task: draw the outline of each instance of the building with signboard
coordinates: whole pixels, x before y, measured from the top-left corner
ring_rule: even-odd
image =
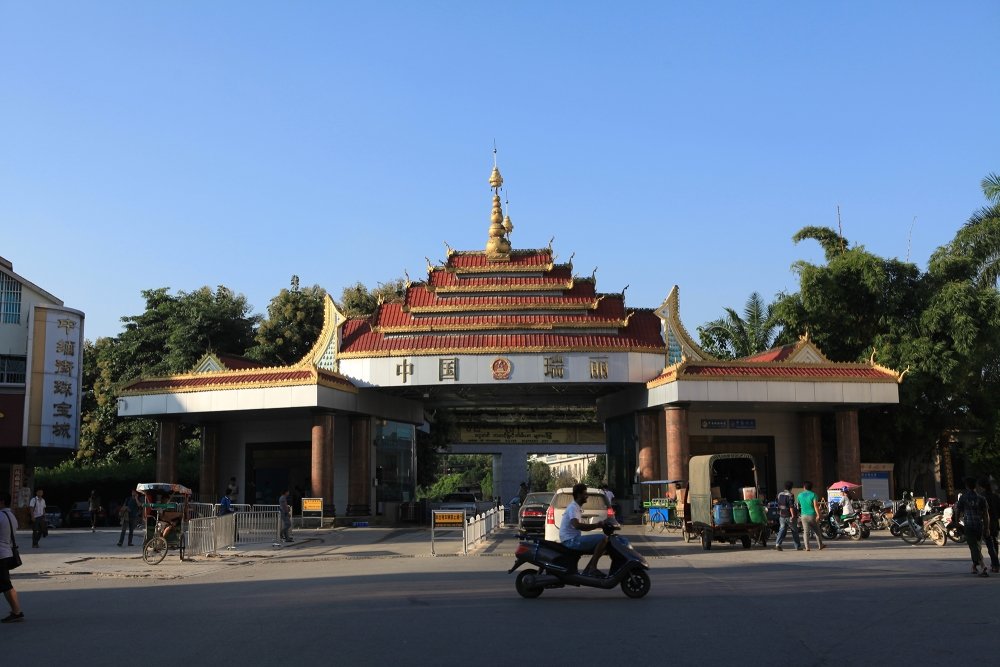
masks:
[[[79,311],[66,308],[61,300],[14,272],[10,261],[0,257],[0,485],[11,492],[15,507],[24,506],[30,497],[31,478],[34,467],[52,465],[68,457],[78,448],[79,440],[84,314]]]
[[[165,481],[176,472],[176,425],[187,422],[203,427],[202,491],[211,496],[234,470],[245,474],[244,488],[257,497],[272,473],[358,516],[413,497],[414,428],[444,412],[453,426],[450,451],[493,455],[495,494],[511,498],[525,479],[528,456],[551,454],[608,454],[608,482],[621,500],[639,497],[634,485],[643,480],[686,478],[687,461],[693,454],[741,450],[755,455],[767,493],[773,493],[781,479],[861,479],[858,410],[898,402],[898,373],[874,363],[833,363],[808,339],[746,359],[722,362],[701,350],[680,322],[676,286],[658,308],[628,307],[624,292],[599,292],[595,275],[577,276],[572,260],[560,261],[552,247],[522,250],[511,248],[512,223],[500,204],[501,175],[495,166],[491,176],[492,206],[485,250],[459,251],[448,246],[444,262],[428,262],[426,278],[408,282],[400,303],[382,303],[371,317],[347,319],[328,299],[325,327],[313,350],[294,366],[275,368],[237,368],[209,354],[192,373],[165,378],[144,378],[128,385],[120,397],[119,414],[160,420],[159,471]]]

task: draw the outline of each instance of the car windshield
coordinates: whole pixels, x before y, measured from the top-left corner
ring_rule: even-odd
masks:
[[[608,505],[606,496],[599,492],[589,492],[586,500],[582,507],[583,510],[606,510]],[[554,504],[557,509],[565,509],[572,500],[572,493],[557,493],[553,501]]]
[[[552,492],[543,492],[541,493],[530,493],[526,496],[523,504],[543,504],[547,505],[551,502],[552,496]]]

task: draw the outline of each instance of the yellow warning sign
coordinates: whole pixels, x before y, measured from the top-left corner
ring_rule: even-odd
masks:
[[[434,522],[434,526],[440,526],[444,527],[449,526],[463,527],[465,523],[465,516],[464,512],[441,511],[434,511],[433,516]]]
[[[323,511],[323,498],[302,498],[302,511]]]

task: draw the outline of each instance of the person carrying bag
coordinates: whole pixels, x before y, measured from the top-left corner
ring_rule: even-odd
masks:
[[[15,532],[18,526],[16,518],[8,508],[10,497],[8,493],[0,493],[0,548],[0,590],[7,601],[11,611],[9,615],[0,620],[3,623],[9,623],[23,621],[24,616],[19,604],[17,593],[12,584],[10,577],[10,571],[21,566],[22,562],[19,554],[15,536]]]

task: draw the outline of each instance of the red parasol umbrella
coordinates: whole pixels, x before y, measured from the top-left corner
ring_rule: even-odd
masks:
[[[828,490],[840,490],[845,486],[851,489],[861,488],[861,485],[855,483],[844,481],[838,481],[831,484],[828,488]]]

